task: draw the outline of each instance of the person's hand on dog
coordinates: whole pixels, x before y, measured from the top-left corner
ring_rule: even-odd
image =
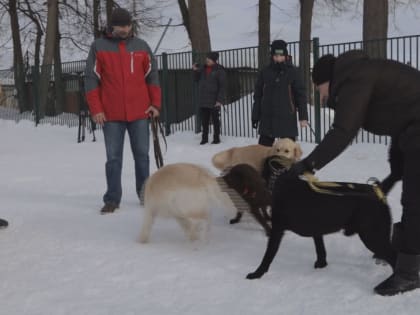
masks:
[[[294,163],[289,169],[287,173],[290,176],[294,177],[298,177],[306,172],[312,172],[310,173],[314,174],[314,172],[312,168],[308,166],[308,164],[305,160],[301,160],[301,161]]]
[[[258,127],[258,120],[252,120],[252,127],[255,129],[259,128]]]

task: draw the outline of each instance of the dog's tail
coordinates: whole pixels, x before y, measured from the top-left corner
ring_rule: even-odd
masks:
[[[224,151],[223,151],[216,154],[212,157],[212,163],[214,167],[220,170],[224,170],[226,167],[231,166],[231,149],[229,149]]]

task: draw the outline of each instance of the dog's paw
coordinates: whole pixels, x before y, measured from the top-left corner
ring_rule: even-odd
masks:
[[[256,272],[250,273],[246,276],[246,279],[251,279],[249,280],[261,278],[263,276],[264,272],[254,271]]]
[[[314,268],[317,269],[324,268],[328,265],[326,261],[324,260],[317,260],[314,264]]]

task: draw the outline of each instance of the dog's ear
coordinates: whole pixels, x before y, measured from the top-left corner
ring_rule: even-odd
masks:
[[[301,147],[298,143],[295,143],[294,153],[294,157],[295,161],[301,160],[300,159],[303,153]]]

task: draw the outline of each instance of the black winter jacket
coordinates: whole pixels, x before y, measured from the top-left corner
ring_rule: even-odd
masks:
[[[199,82],[199,103],[200,107],[207,108],[214,108],[217,102],[224,104],[225,102],[226,78],[226,74],[223,66],[216,63],[211,68],[210,74],[205,71],[207,66],[201,67],[197,70],[194,71],[194,80]]]
[[[259,121],[259,134],[275,138],[282,137],[296,137],[298,134],[297,121],[297,111],[299,114],[299,120],[308,120],[306,95],[304,86],[297,69],[290,62],[277,64],[273,62],[271,64],[260,71],[256,83],[254,93],[254,102],[252,112],[252,121]]]
[[[402,150],[409,150],[415,148],[420,148],[420,72],[409,66],[392,60],[370,59],[364,52],[356,50],[347,52],[339,56],[334,64],[333,78],[330,82],[330,94],[328,102],[328,106],[336,110],[332,127],[325,136],[321,142],[304,161],[307,166],[316,169],[320,169],[340,154],[350,143],[361,127],[368,131],[378,135],[387,135],[398,138]]]

